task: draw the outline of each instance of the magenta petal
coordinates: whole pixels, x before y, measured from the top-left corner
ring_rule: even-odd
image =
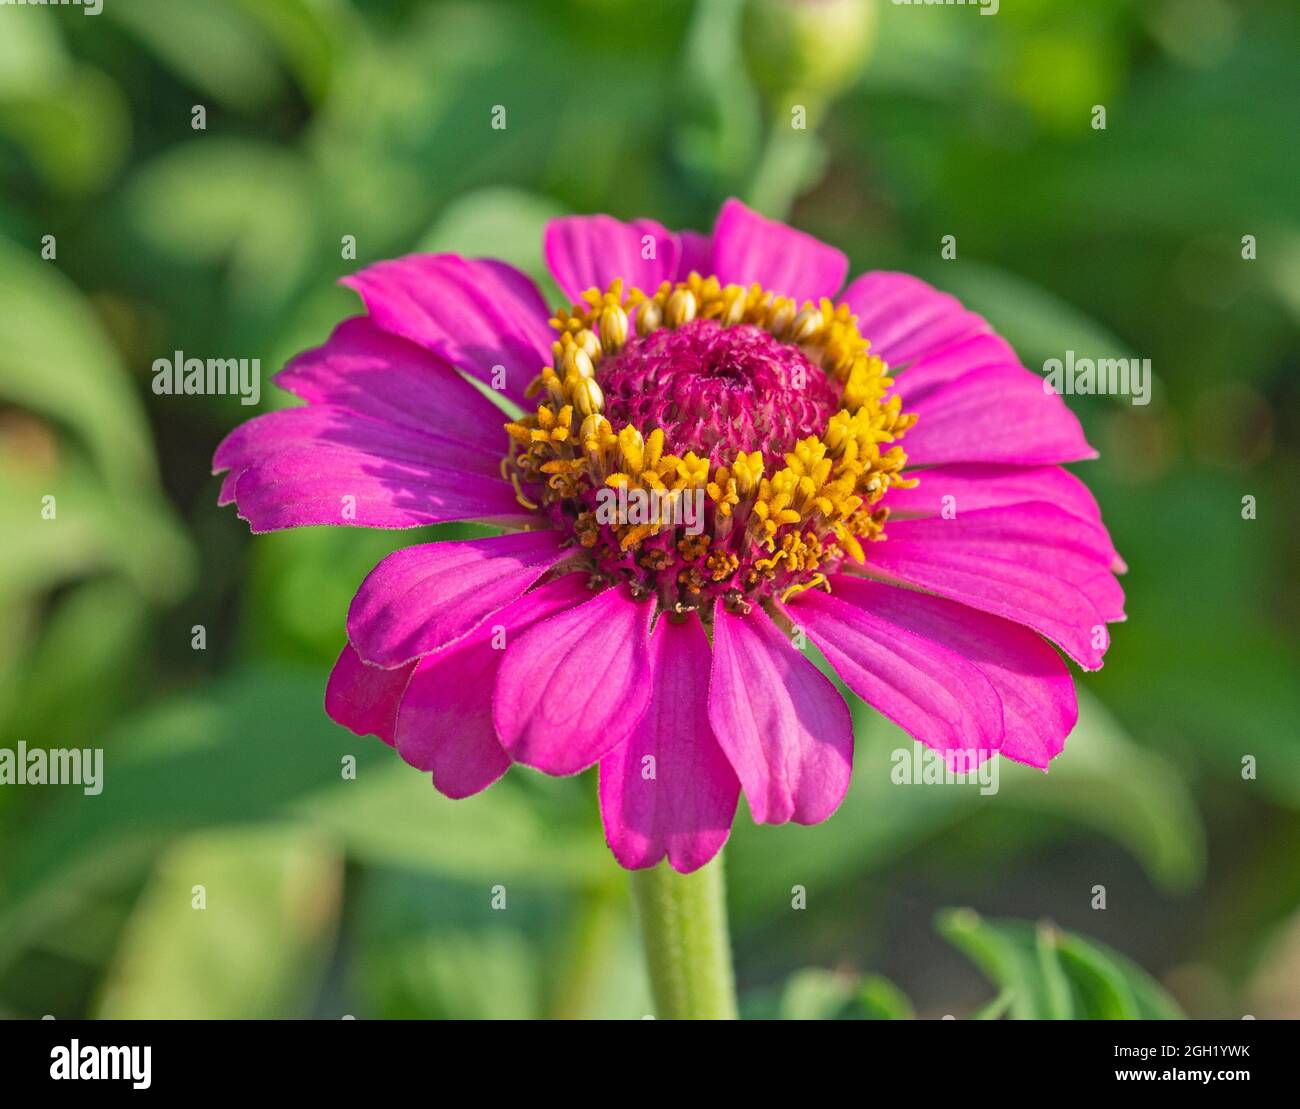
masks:
[[[1002,706],[1003,731],[1000,751],[1004,756],[1042,768],[1060,752],[1077,719],[1077,703],[1073,682],[1066,663],[1040,636],[1025,627],[948,600],[840,574],[832,578],[833,595],[856,610],[902,633],[923,637],[942,649],[957,653],[981,672],[996,692]],[[792,607],[792,616],[802,608],[803,596]]]
[[[225,504],[233,500],[238,477],[252,464],[287,449],[321,446],[356,450],[375,458],[478,475],[499,482],[501,449],[491,450],[360,415],[346,408],[330,405],[311,405],[263,414],[236,427],[219,446],[213,461],[214,472],[229,469],[219,502]]]
[[[979,462],[1030,465],[1070,462],[1097,457],[1096,451],[1088,445],[1079,422],[1057,394],[1045,390],[1042,379],[1018,366],[983,367],[925,393],[908,408],[918,416],[917,425],[907,433],[904,446],[911,465],[932,465],[963,462]]]
[[[401,756],[411,765],[431,773],[435,787],[451,798],[462,798],[477,793],[498,779],[511,763],[499,741],[492,717],[493,692],[506,646],[513,637],[539,621],[590,599],[584,574],[570,574],[527,593],[498,612],[466,638],[419,661],[402,700],[395,731],[395,744]]]
[[[233,499],[254,533],[314,525],[404,528],[459,520],[530,521],[534,515],[521,507],[509,482],[430,465],[376,455],[361,449],[319,445],[287,447],[248,463],[234,483]]]
[[[344,647],[329,677],[325,698],[325,709],[330,718],[359,735],[375,735],[391,746],[394,742],[394,728],[399,706],[414,669],[414,664],[394,669],[385,669],[365,664],[349,644]]]
[[[834,686],[782,633],[759,608],[744,616],[733,615],[719,607],[715,615],[709,717],[715,736],[735,769],[756,822],[815,824],[829,817],[840,803],[848,787],[851,771],[853,740],[850,712]]]
[[[1102,523],[1100,510],[1094,497],[1083,482],[1060,466],[958,465],[939,466],[909,473],[919,482],[915,487],[890,489],[885,502],[894,521],[914,517],[929,517],[1036,502],[1052,505],[1097,527],[1097,546],[1106,545],[1111,551],[1109,568],[1118,574],[1126,568]]]
[[[745,285],[758,282],[767,290],[800,302],[833,296],[841,288],[848,269],[847,259],[842,252],[782,223],[765,218],[735,199],[728,199],[721,208],[713,233],[713,270],[721,282]]]
[[[693,272],[705,277],[714,273],[713,256],[713,246],[711,236],[690,230],[678,231],[681,252],[677,272],[673,279],[684,280]]]
[[[375,264],[341,281],[360,295],[372,320],[383,330],[418,344],[461,370],[495,387],[495,366],[505,369],[503,393],[521,403],[527,386],[551,360],[549,311],[531,279],[504,263],[488,259],[469,260],[453,254],[407,256]]]
[[[654,610],[653,602],[633,600],[626,588],[609,588],[580,605],[531,627],[508,646],[495,692],[494,719],[502,744],[514,760],[555,775],[574,774],[592,765],[634,732],[649,702],[653,676],[648,629]]]
[[[958,465],[941,466],[911,472],[910,476],[919,480],[915,487],[890,489],[884,504],[890,509],[891,520],[933,516],[1037,502],[1053,505],[1098,527],[1098,545],[1103,541],[1111,550],[1110,570],[1121,573],[1126,568],[1102,523],[1100,510],[1095,499],[1085,484],[1060,466]]]
[[[1106,530],[1052,505],[1031,503],[959,513],[955,519],[934,518],[890,521],[885,541],[869,546],[867,572],[913,585],[1030,627],[1053,640],[1085,668],[1099,669],[1108,641],[1105,624],[1123,618],[1122,591],[1109,569],[1113,555]]]
[[[501,456],[508,442],[504,429],[506,414],[447,363],[422,347],[380,329],[369,317],[357,316],[341,322],[322,346],[298,354],[273,379],[278,386],[311,403],[336,406],[367,417],[470,444]]]
[[[384,666],[397,666],[428,654],[468,634],[494,612],[513,601],[565,555],[559,532],[535,531],[462,541],[439,542],[403,548],[384,558],[365,579],[352,602],[348,616],[348,637],[363,659]]]
[[[1003,338],[991,332],[978,332],[933,350],[914,360],[898,372],[890,371],[895,380],[894,392],[902,398],[904,411],[908,410],[924,396],[935,389],[969,373],[988,368],[1024,368],[1015,352]]]
[[[544,234],[544,253],[548,267],[563,291],[575,301],[593,287],[604,292],[615,279],[622,279],[626,285],[652,294],[664,280],[673,280],[677,272],[680,253],[678,236],[652,220],[638,220],[626,223],[607,215],[565,217],[549,221]]]
[[[1002,703],[991,682],[962,652],[863,603],[849,603],[850,592],[840,595],[806,591],[786,608],[793,623],[804,627],[842,679],[860,697],[919,741],[953,758],[964,756],[971,768],[1001,746],[1003,731]],[[902,595],[907,591],[888,586],[876,588]]]
[[[708,695],[711,649],[699,617],[691,612],[680,624],[661,615],[651,639],[655,685],[648,709],[628,739],[601,759],[599,775],[599,797],[607,841],[620,864],[631,869],[654,866],[666,854],[674,869],[687,874],[713,859],[728,838],[738,800],[739,782],[708,724]]]
[[[957,464],[940,466],[908,473],[919,481],[916,487],[890,489],[884,503],[889,507],[892,520],[904,516],[938,516],[947,508],[949,514],[1037,501],[1056,505],[1072,515],[1100,525],[1101,515],[1096,500],[1083,482],[1059,466],[1028,466]]]
[[[1025,627],[951,601],[841,575],[833,578],[833,590],[853,605],[961,653],[987,677],[1002,702],[1004,728],[1000,754],[1043,770],[1062,749],[1079,716],[1073,679],[1064,660],[1043,638]]]
[[[861,276],[850,283],[839,299],[847,303],[857,317],[859,333],[870,342],[870,352],[884,359],[889,366],[897,367],[939,350],[959,340],[991,329],[983,318],[965,309],[956,298],[937,290],[925,282],[911,275],[885,271],[874,271]]]

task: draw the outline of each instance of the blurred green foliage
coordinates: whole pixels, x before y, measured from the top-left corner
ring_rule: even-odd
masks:
[[[722,197],[736,193],[848,250],[856,268],[906,268],[957,294],[993,321],[1032,367],[1065,351],[1151,358],[1157,381],[1149,408],[1112,398],[1071,398],[1103,458],[1083,468],[1127,563],[1128,624],[1117,628],[1105,671],[1085,677],[1082,722],[1048,777],[1004,765],[1000,792],[891,786],[889,753],[909,741],[861,706],[855,785],[837,816],[819,828],[753,828],[742,810],[728,855],[738,974],[747,1013],[788,1017],[1300,1015],[1300,689],[1297,641],[1297,319],[1300,315],[1300,14],[1292,4],[1220,0],[1022,0],[985,19],[977,10],[834,0],[834,19],[861,19],[819,46],[813,3],[574,0],[546,3],[323,0],[110,0],[93,19],[76,9],[0,7],[0,741],[106,747],[106,790],[0,789],[0,1014],[73,1016],[640,1016],[649,1006],[622,875],[602,845],[591,782],[515,772],[478,799],[449,803],[375,740],[358,740],[324,718],[321,698],[353,588],[378,557],[417,536],[314,529],[251,540],[209,477],[212,448],[248,411],[233,398],[155,397],[148,388],[152,359],[172,353],[260,358],[268,373],[356,308],[335,279],[368,262],[419,248],[501,256],[542,280],[540,228],[558,212],[604,211],[706,230]],[[808,108],[808,130],[788,128],[794,104]],[[487,126],[495,104],[508,108],[506,131]],[[957,260],[940,259],[943,235],[957,237]],[[357,757],[356,781],[340,780],[343,756]]]

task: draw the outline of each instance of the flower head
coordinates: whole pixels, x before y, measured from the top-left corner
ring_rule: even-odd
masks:
[[[255,531],[322,523],[401,528],[472,518],[508,529],[491,538],[410,546],[384,559],[362,584],[348,615],[348,640],[326,690],[329,714],[359,734],[377,734],[452,798],[480,791],[516,762],[563,776],[600,764],[600,801],[609,844],[622,865],[698,868],[723,846],[742,790],[757,822],[824,821],[847,790],[852,758],[851,717],[835,686],[797,648],[815,643],[848,687],[960,770],[996,753],[1043,768],[1060,751],[1077,715],[1072,680],[1052,642],[1086,668],[1100,667],[1109,623],[1123,618],[1118,559],[1090,493],[1059,464],[1093,456],[1074,417],[981,318],[915,277],[869,272],[840,291],[848,266],[840,251],[728,201],[710,237],[599,216],[556,220],[545,233],[546,262],[573,303],[549,312],[530,279],[500,262],[434,254],[379,263],[346,280],[366,305],[321,347],[296,357],[276,380],[308,404],[260,417],[238,429],[217,450],[223,502],[235,501]],[[498,390],[522,412],[511,420],[467,376]]]

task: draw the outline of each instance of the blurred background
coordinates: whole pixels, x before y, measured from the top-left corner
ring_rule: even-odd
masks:
[[[640,1016],[650,1009],[624,876],[603,846],[590,776],[556,781],[519,769],[479,798],[449,803],[377,740],[356,738],[325,718],[321,700],[353,590],[385,552],[436,535],[312,529],[253,538],[231,508],[218,510],[210,457],[223,434],[255,412],[232,397],[154,396],[150,365],[161,356],[260,358],[266,377],[359,306],[335,279],[372,261],[417,249],[505,257],[542,281],[540,229],[553,214],[601,211],[707,230],[722,198],[735,194],[846,249],[854,267],[915,271],[987,315],[1033,369],[1065,353],[1151,359],[1153,399],[1067,397],[1103,457],[1082,467],[1129,567],[1127,611],[1101,673],[1081,676],[1083,718],[1048,776],[1003,764],[999,790],[890,784],[891,752],[911,742],[859,704],[855,786],[835,818],[818,828],[753,828],[743,807],[726,856],[741,1002],[750,1015],[968,1015],[1050,1013],[1053,936],[1080,1004],[1211,1017],[1300,1016],[1300,691],[1297,643],[1297,365],[1300,360],[1300,10],[1284,0],[1002,0],[998,13],[859,0],[527,3],[330,0],[104,0],[103,9],[0,7],[0,742],[106,749],[103,794],[52,786],[0,787],[0,1015],[425,1017]],[[506,106],[506,130],[488,126],[493,105]],[[267,384],[263,409],[288,399]]]

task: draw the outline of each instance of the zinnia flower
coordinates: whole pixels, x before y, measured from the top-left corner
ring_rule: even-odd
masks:
[[[599,766],[599,797],[608,843],[622,866],[697,869],[724,845],[742,789],[756,822],[817,824],[834,813],[849,785],[853,746],[850,712],[833,684],[797,646],[812,642],[854,693],[961,770],[996,752],[1043,769],[1061,751],[1078,713],[1071,676],[1054,645],[1087,670],[1101,666],[1110,622],[1123,619],[1118,557],[1089,491],[1059,464],[1094,457],[1074,416],[982,318],[916,277],[873,271],[847,284],[843,253],[730,200],[709,236],[602,216],[557,219],[545,230],[545,261],[574,306],[549,311],[529,278],[502,262],[423,254],[378,263],[345,280],[365,304],[320,347],[297,356],[275,380],[307,404],[261,416],[232,432],[215,455],[223,493],[256,532],[329,523],[395,529],[473,519],[507,529],[493,537],[410,546],[384,558],[362,584],[349,610],[346,645],[327,684],[326,711],[353,732],[379,736],[451,798],[476,794],[517,762],[559,776]],[[513,420],[489,397],[494,389],[519,407]]]

